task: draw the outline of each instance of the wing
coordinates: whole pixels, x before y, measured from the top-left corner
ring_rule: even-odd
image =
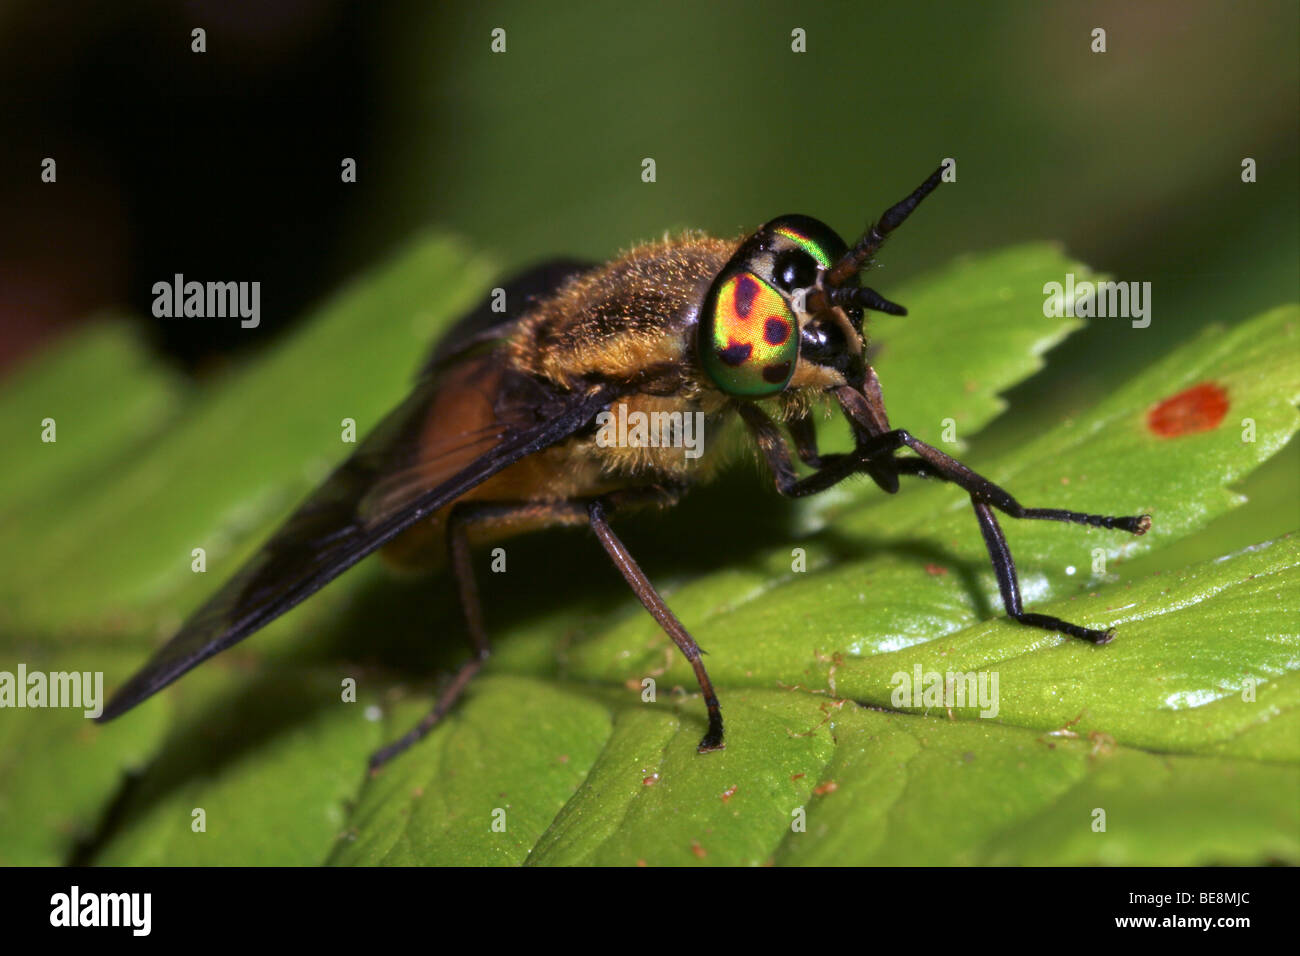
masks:
[[[504,312],[493,312],[491,297],[457,322],[437,344],[421,370],[424,375],[486,342],[490,342],[507,336],[513,325],[525,315],[534,302],[553,293],[570,279],[591,269],[593,264],[576,260],[556,259],[538,265],[513,277],[501,287],[504,292]]]
[[[595,385],[582,392],[564,392],[505,367],[500,355],[488,354],[422,379],[414,390],[300,506],[245,565],[113,696],[98,719],[102,722],[122,714],[207,659],[242,640],[305,599],[346,570],[405,530],[508,466],[585,428],[624,388],[608,384]],[[463,431],[454,426],[459,420],[472,423]]]

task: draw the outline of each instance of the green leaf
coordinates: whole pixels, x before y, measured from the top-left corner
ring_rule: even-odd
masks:
[[[100,728],[60,710],[0,713],[0,860],[17,864],[77,859],[106,863],[1114,863],[1240,863],[1300,860],[1297,608],[1300,556],[1291,536],[1171,573],[1128,580],[1125,560],[1180,540],[1242,502],[1229,488],[1287,442],[1296,429],[1298,310],[1292,306],[1203,337],[1153,365],[1099,405],[994,458],[963,457],[1030,505],[1155,517],[1145,538],[1057,523],[1004,521],[1029,607],[1092,626],[1119,626],[1116,642],[1098,648],[1006,620],[967,499],[954,487],[914,480],[892,497],[861,480],[793,506],[771,493],[769,479],[741,469],[664,516],[629,521],[622,534],[702,646],[727,718],[727,750],[698,756],[704,713],[688,666],[584,535],[547,534],[509,544],[509,574],[482,579],[495,656],[455,710],[424,742],[370,778],[365,755],[412,725],[428,707],[435,677],[464,659],[462,625],[449,584],[392,580],[372,561],[118,722]],[[11,480],[24,505],[0,513],[0,668],[102,669],[113,686],[248,553],[347,446],[336,445],[344,416],[363,430],[400,397],[430,333],[445,326],[480,293],[490,273],[452,243],[424,241],[334,299],[294,339],[225,378],[188,393],[135,355],[121,378],[87,383],[34,368],[0,408],[37,414],[46,374],[60,388],[59,441],[110,394],[132,407],[167,409],[153,418],[98,411],[120,436],[93,449],[70,448],[67,469],[24,460]],[[1042,364],[1038,356],[1078,323],[1042,316],[1042,283],[1088,270],[1041,243],[970,259],[893,292],[912,314],[872,325],[892,421],[953,452],[1001,411],[1000,393]],[[998,677],[997,713],[895,700],[899,673],[972,673]],[[1207,381],[1228,395],[1229,411],[1217,428],[1171,439],[1152,433],[1147,414],[1156,403]],[[83,467],[95,477],[97,493],[68,498]],[[207,547],[208,574],[190,573],[190,548]],[[341,702],[344,679],[357,680],[358,702]],[[794,548],[805,551],[807,571],[792,570]]]
[[[342,696],[335,671],[280,668],[273,675],[245,682],[237,696],[214,707],[212,695],[198,696],[205,706],[188,708],[173,724],[173,734],[141,780],[134,782],[110,837],[95,855],[97,863],[145,865],[228,865],[237,858],[242,865],[310,865],[320,862],[322,848],[338,838],[346,826],[347,806],[356,789],[357,768],[380,741],[358,706],[333,706]]]
[[[387,268],[343,291],[308,321],[302,333],[192,397],[147,452],[126,457],[116,467],[71,494],[54,486],[16,507],[7,506],[0,527],[11,546],[0,551],[0,600],[16,628],[64,633],[101,628],[105,609],[122,609],[139,629],[142,609],[153,617],[193,606],[216,584],[210,579],[235,562],[351,448],[341,441],[343,418],[353,418],[361,435],[403,397],[434,333],[472,305],[490,274],[486,264],[443,239],[419,242]],[[118,366],[114,382],[93,378],[81,385],[69,375],[55,377],[44,387],[29,382],[0,402],[14,402],[29,421],[42,404],[28,394],[47,391],[64,409],[58,448],[74,444],[104,417],[98,410],[110,395],[129,409],[158,388],[149,376],[137,381],[142,346]],[[211,577],[191,574],[191,550],[205,546]],[[50,485],[36,464],[30,464],[23,482],[35,490]],[[38,421],[20,445],[49,453],[38,441]],[[73,355],[64,365],[92,365],[96,356]]]
[[[141,767],[165,736],[161,720],[125,720],[116,734],[105,734],[77,709],[5,709],[0,712],[0,866],[52,865],[71,859],[78,846],[93,841],[107,806],[122,785],[124,771]],[[102,672],[106,691],[116,676],[126,674],[139,663],[139,654],[129,649],[85,647],[71,653],[39,641],[16,640],[6,633],[0,647],[0,670],[14,675],[20,662],[30,672]]]
[[[890,417],[920,435],[938,436],[946,419],[951,419],[957,440],[949,448],[964,449],[966,441],[1007,406],[1000,393],[1043,366],[1042,355],[1084,324],[1074,317],[1044,317],[1042,286],[1072,271],[1079,282],[1101,278],[1084,265],[1070,261],[1055,244],[1039,243],[1017,246],[980,256],[963,256],[939,272],[905,283],[893,294],[910,309],[907,317],[871,314],[867,329],[874,355],[872,360],[886,391]]]
[[[151,360],[126,322],[120,317],[104,316],[73,340],[63,342],[28,366],[6,384],[0,399],[7,415],[0,420],[0,444],[9,449],[30,448],[32,453],[15,458],[0,474],[0,499],[6,503],[0,517],[0,532],[7,533],[7,523],[41,498],[66,500],[78,491],[75,481],[92,484],[128,462],[163,427],[173,419],[181,384],[163,367]],[[41,441],[45,420],[53,420],[55,442]]]
[[[487,264],[444,238],[418,241],[395,261],[327,302],[291,340],[202,390],[185,390],[150,358],[144,344],[120,322],[94,327],[32,366],[0,392],[8,447],[31,450],[14,458],[0,522],[0,671],[14,672],[21,661],[31,670],[103,670],[107,690],[124,681],[148,653],[261,539],[350,446],[340,443],[342,418],[353,417],[361,434],[402,397],[433,336],[475,300],[490,274]],[[80,840],[107,838],[98,829],[124,782],[123,771],[144,768],[165,746],[172,701],[187,701],[208,677],[199,671],[184,694],[164,696],[111,725],[99,728],[70,711],[1,711],[0,785],[0,863],[55,863],[69,858]],[[280,819],[265,813],[273,838],[211,843],[228,860],[287,862],[306,839],[292,835],[305,817],[289,788],[275,787],[285,798]],[[140,860],[208,860],[202,849],[158,836],[129,838]],[[232,804],[256,805],[264,784],[256,761],[231,773],[247,786],[227,785]],[[380,741],[371,724],[370,739],[348,751],[345,731],[333,732],[325,750],[355,769]],[[214,670],[243,666],[240,682],[286,623],[277,621],[248,656],[237,650],[223,657]],[[334,797],[330,828],[320,832],[305,859],[319,861],[340,829],[343,796],[355,790],[355,782]],[[188,807],[166,804],[167,819],[149,818],[162,834],[189,832],[191,808],[205,805],[198,799]],[[40,420],[56,417],[58,442],[40,442]],[[305,606],[297,621],[320,621],[328,599]],[[193,547],[207,550],[208,573],[191,572]],[[269,773],[278,780],[292,761]],[[284,721],[273,711],[265,726]]]
[[[1061,739],[976,721],[948,721],[853,710],[837,729],[836,752],[824,775],[837,786],[809,806],[807,833],[786,833],[773,858],[777,863],[820,865],[1152,865],[1245,864],[1300,856],[1299,772],[1295,766],[1280,766],[1244,759],[1174,756],[1131,749],[1105,739]]]

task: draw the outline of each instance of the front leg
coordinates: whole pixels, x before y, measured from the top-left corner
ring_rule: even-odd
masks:
[[[800,460],[806,465],[815,469],[823,467],[824,462],[819,452],[814,420],[811,412],[805,412],[790,421],[787,426],[794,444],[795,450]]]
[[[872,461],[878,454],[875,445],[861,447],[853,453],[845,454],[815,455],[815,441],[811,447],[819,467],[812,474],[800,479],[797,474],[786,443],[778,426],[758,407],[749,402],[738,405],[739,413],[749,428],[772,474],[779,492],[787,497],[802,497],[821,492],[852,475],[865,472],[873,477],[887,491],[896,491],[898,486],[889,461]]]
[[[1016,517],[1066,521],[1143,534],[1150,526],[1150,516],[1144,515],[1120,518],[1054,509],[1025,509],[1010,494],[961,463],[899,429],[880,432],[880,427],[889,423],[878,400],[879,414],[868,414],[872,403],[858,391],[844,388],[840,400],[854,425],[859,448],[851,455],[823,458],[823,468],[802,480],[796,478],[789,452],[772,420],[754,406],[742,406],[742,413],[772,472],[779,492],[791,497],[800,497],[826,489],[859,470],[887,467],[895,482],[900,473],[953,481],[970,494],[1007,614],[1022,624],[1063,633],[1100,644],[1113,640],[1114,631],[1086,628],[1049,615],[1025,612],[1014,561],[1003,531],[992,512],[994,506]],[[895,459],[892,454],[905,446],[917,452],[921,459]]]
[[[832,464],[843,456],[837,454],[821,455],[818,450],[815,426],[811,413],[805,412],[789,422],[787,426],[799,459],[805,464],[814,469],[821,469]],[[896,493],[899,487],[892,461],[882,460],[862,461],[861,467],[875,482],[884,491],[891,494]],[[742,406],[742,416],[746,406]]]

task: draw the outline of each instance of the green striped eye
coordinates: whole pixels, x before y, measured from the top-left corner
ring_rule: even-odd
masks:
[[[757,397],[774,394],[784,389],[794,372],[798,354],[797,319],[780,292],[751,272],[739,272],[724,280],[707,300],[699,331],[699,351],[704,369],[716,385],[727,394],[746,397]]]

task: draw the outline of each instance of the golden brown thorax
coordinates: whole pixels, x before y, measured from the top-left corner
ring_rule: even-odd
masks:
[[[699,309],[709,287],[740,244],[738,239],[722,240],[692,233],[638,246],[613,261],[568,283],[556,295],[539,305],[512,337],[508,358],[515,368],[570,388],[592,375],[630,380],[653,369],[663,369],[663,380],[620,399],[627,412],[705,413],[710,448],[702,460],[687,459],[680,448],[598,447],[593,439],[573,439],[568,444],[573,465],[583,463],[607,477],[616,475],[642,485],[663,479],[683,484],[702,479],[721,463],[726,398],[707,382],[689,359]]]
[[[697,311],[710,285],[740,243],[690,234],[681,238],[642,245],[607,264],[568,283],[555,296],[541,304],[516,333],[509,349],[514,366],[570,388],[582,377],[593,373],[615,378],[630,378],[651,366],[683,362]]]

